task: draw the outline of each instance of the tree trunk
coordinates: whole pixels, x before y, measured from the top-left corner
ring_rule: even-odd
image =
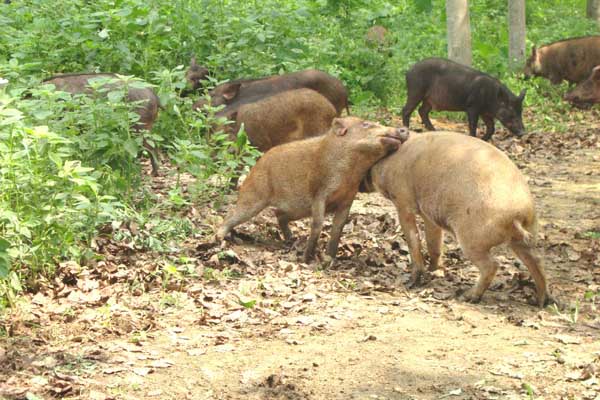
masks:
[[[468,5],[468,0],[446,0],[447,22],[448,58],[452,60],[468,66],[472,65],[471,36]]]
[[[509,10],[509,64],[512,69],[519,69],[524,63],[525,59],[526,43],[525,44],[526,34],[525,7],[525,0],[508,0]]]
[[[600,0],[587,0],[587,9],[586,11],[587,17],[595,21],[600,23]]]

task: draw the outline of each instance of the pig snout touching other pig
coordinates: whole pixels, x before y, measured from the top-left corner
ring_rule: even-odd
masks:
[[[482,140],[488,141],[495,131],[494,120],[498,119],[511,133],[517,136],[523,135],[525,131],[522,119],[522,112],[525,89],[517,97],[504,85],[494,77],[469,67],[441,58],[429,58],[417,63],[406,73],[407,101],[402,111],[403,123],[405,127],[409,127],[411,114],[420,103],[418,112],[427,130],[435,130],[428,116],[431,110],[466,111],[468,119],[469,130],[470,136],[476,136],[478,120],[481,116],[487,130]]]
[[[401,227],[408,245],[412,261],[410,286],[419,283],[425,269],[415,217],[420,214],[424,222],[426,243],[430,258],[430,270],[438,269],[442,255],[443,231],[451,232],[458,242],[464,254],[479,270],[481,275],[476,285],[462,295],[469,301],[478,302],[489,286],[499,266],[490,253],[491,248],[506,242],[530,271],[536,286],[538,303],[540,307],[552,300],[548,293],[547,283],[542,261],[534,252],[533,247],[536,237],[536,216],[533,198],[524,177],[508,157],[493,146],[480,140],[454,132],[438,132],[412,136],[395,153],[374,165],[368,177],[370,189],[375,189],[393,202],[397,210]]]
[[[580,108],[588,108],[597,103],[600,103],[600,65],[595,67],[594,67],[589,77],[578,85],[572,90],[567,93],[564,97],[565,100]]]
[[[369,169],[379,160],[397,149],[408,137],[408,130],[387,127],[371,122],[352,117],[334,119],[331,129],[325,135],[276,146],[263,155],[254,166],[240,188],[236,206],[228,215],[216,235],[216,240],[223,240],[234,227],[250,219],[267,207],[273,207],[281,230],[285,239],[290,240],[292,236],[288,223],[293,220],[311,216],[312,220],[310,235],[304,255],[304,260],[309,263],[314,257],[318,239],[321,234],[325,213],[334,213],[331,236],[326,253],[333,258],[336,254],[340,237],[352,203],[361,182]]]

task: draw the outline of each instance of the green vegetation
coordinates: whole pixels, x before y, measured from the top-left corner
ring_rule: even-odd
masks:
[[[15,0],[9,5],[0,4],[0,77],[9,81],[0,87],[0,298],[5,306],[24,285],[32,285],[40,274],[51,276],[57,263],[70,259],[83,264],[96,257],[93,240],[101,226],[117,227],[129,220],[144,228],[134,238],[115,228],[114,240],[134,240],[137,246],[162,254],[175,251],[170,244],[196,233],[197,228],[178,211],[195,203],[217,202],[240,165],[250,165],[258,154],[247,145],[243,134],[233,143],[220,131],[210,133],[209,128],[217,123],[213,109],[205,116],[191,112],[192,99],[178,96],[185,87],[184,70],[192,55],[209,68],[216,80],[267,75],[314,67],[338,76],[348,85],[355,113],[366,113],[383,104],[396,113],[404,102],[404,73],[411,64],[428,56],[446,56],[445,6],[443,1],[315,0],[214,1],[66,0],[57,3],[44,0]],[[142,137],[131,132],[131,122],[137,117],[123,100],[125,90],[102,90],[99,82],[93,97],[71,96],[41,84],[41,80],[57,72],[116,72],[124,75],[125,86],[142,85],[134,76],[153,84],[163,107],[154,129],[144,137],[162,150],[163,160],[174,166],[178,178],[185,172],[197,178],[193,187],[184,187],[179,181],[160,202],[144,189],[138,155],[142,149]],[[541,80],[522,81],[507,69],[508,37],[505,0],[471,0],[474,65],[503,79],[515,92],[522,87],[530,88],[526,103],[548,115],[532,124],[534,129],[547,129],[560,126],[566,106],[558,100],[564,88],[556,88]],[[527,2],[528,45],[597,32],[597,27],[584,19],[585,1],[540,0]],[[381,45],[366,44],[365,31],[374,24],[386,26],[390,37]],[[176,272],[166,268],[162,273],[176,278]],[[222,180],[208,179],[217,174]]]

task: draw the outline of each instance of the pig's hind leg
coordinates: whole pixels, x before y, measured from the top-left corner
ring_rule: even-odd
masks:
[[[522,241],[515,240],[510,243],[510,246],[515,253],[528,269],[535,283],[536,287],[538,306],[543,308],[546,304],[557,302],[548,294],[547,283],[545,273],[541,259],[532,252],[532,248]]]
[[[425,125],[426,129],[430,131],[434,131],[435,129],[429,117],[429,114],[432,109],[432,108],[431,104],[426,100],[428,99],[424,99],[422,104],[418,111],[424,125]]]
[[[423,98],[421,95],[416,95],[412,94],[409,89],[409,92],[406,103],[402,110],[402,115],[403,123],[404,127],[408,128],[410,124],[410,119],[411,115],[417,107]]]
[[[475,303],[480,301],[483,294],[488,288],[497,272],[498,266],[496,261],[490,253],[490,248],[486,247],[484,248],[468,246],[459,238],[459,242],[465,255],[471,262],[477,266],[480,272],[480,276],[476,285],[461,295],[466,300]]]
[[[425,237],[427,245],[427,249],[430,257],[429,271],[435,271],[440,267],[440,263],[443,252],[442,246],[443,244],[443,230],[438,226],[427,218],[423,217],[425,232]]]
[[[235,207],[232,211],[230,211],[221,227],[219,229],[216,235],[216,240],[222,240],[231,232],[234,227],[251,219],[263,210],[267,205],[267,201],[258,201],[254,198],[245,198],[242,193]]]

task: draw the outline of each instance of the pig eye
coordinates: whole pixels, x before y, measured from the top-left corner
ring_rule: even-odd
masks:
[[[363,128],[369,128],[373,127],[373,124],[372,124],[368,122],[363,122],[362,125]]]

